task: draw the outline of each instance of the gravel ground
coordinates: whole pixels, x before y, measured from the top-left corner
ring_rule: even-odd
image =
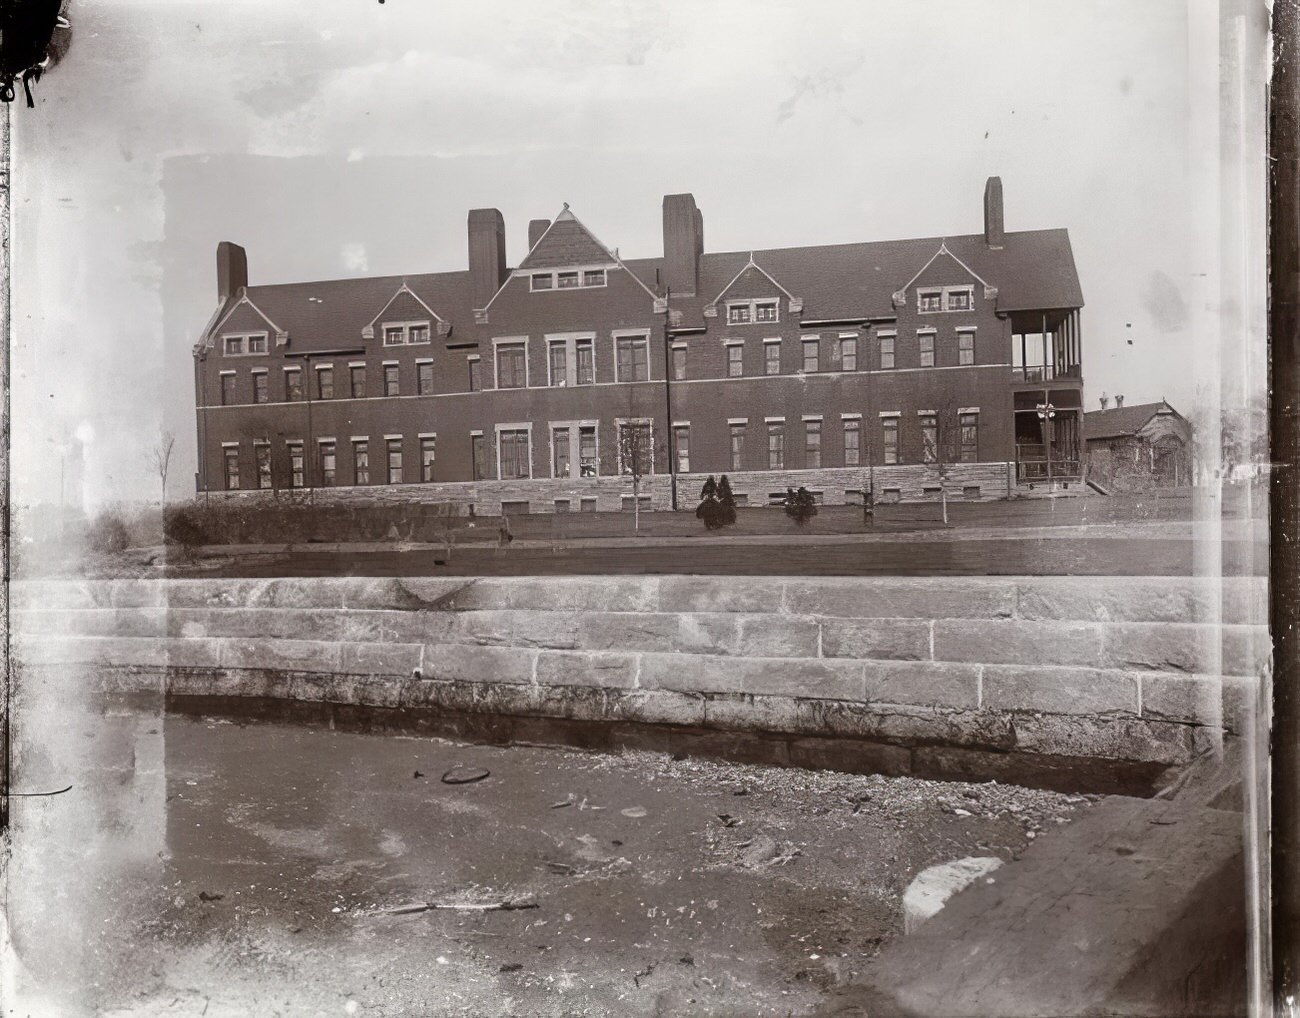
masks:
[[[152,784],[101,762],[81,778],[94,789],[100,835],[122,843],[87,856],[34,817],[58,818],[59,800],[25,800],[11,879],[11,922],[26,974],[22,999],[32,1014],[183,1015],[797,1015],[810,1013],[902,927],[901,897],[911,878],[929,865],[973,854],[1015,859],[1040,833],[1077,815],[1092,799],[993,783],[969,784],[804,771],[674,758],[655,753],[591,754],[536,747],[485,747],[444,741],[169,717],[161,721],[165,767]],[[97,742],[160,737],[147,719],[113,717],[87,736]],[[58,879],[82,928],[61,907],[26,908],[34,899],[12,888],[38,888]],[[484,780],[447,785],[439,777],[453,768],[487,768]],[[512,910],[424,909],[426,903],[462,906],[510,903]]]

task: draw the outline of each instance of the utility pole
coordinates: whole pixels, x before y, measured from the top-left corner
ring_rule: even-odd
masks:
[[[1053,490],[1052,473],[1052,460],[1053,420],[1055,416],[1055,408],[1049,400],[1047,389],[1044,389],[1044,403],[1038,404],[1037,413],[1041,422],[1045,448],[1047,480],[1049,493]]]
[[[674,512],[678,509],[676,463],[678,451],[676,445],[676,430],[673,425],[671,391],[671,382],[673,371],[671,341],[671,312],[670,308],[671,288],[666,286],[663,305],[664,317],[665,383],[666,415],[666,425],[669,437],[669,467],[671,502],[671,507]]]

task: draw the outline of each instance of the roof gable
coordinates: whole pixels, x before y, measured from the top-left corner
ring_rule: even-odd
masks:
[[[375,325],[387,322],[404,322],[428,320],[437,326],[440,334],[446,334],[449,330],[447,321],[435,311],[409,287],[404,279],[402,284],[379,312],[362,330],[362,338],[373,339],[375,335]]]
[[[985,299],[991,299],[997,296],[997,289],[992,286],[964,261],[951,252],[945,240],[925,263],[892,297],[895,308],[907,304],[907,292],[915,286],[945,285],[969,280],[983,285]]]
[[[616,258],[569,210],[567,204],[520,263],[519,269],[535,269],[558,268],[583,265],[607,265],[615,263]]]
[[[277,345],[284,345],[288,339],[287,333],[272,321],[268,315],[243,292],[209,331],[209,339],[219,333],[247,331],[266,331],[275,338]]]

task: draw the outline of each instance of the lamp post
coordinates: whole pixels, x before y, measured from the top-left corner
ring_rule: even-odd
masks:
[[[1047,391],[1044,390],[1044,402],[1037,405],[1037,415],[1042,424],[1045,449],[1047,478],[1049,486],[1049,493],[1052,489],[1052,459],[1053,421],[1056,411],[1055,407],[1048,399]]]
[[[664,317],[665,380],[666,424],[669,439],[669,466],[671,507],[674,512],[678,510],[677,481],[676,470],[678,453],[676,430],[673,424],[672,416],[671,383],[673,371],[671,340],[671,312],[670,308],[671,288],[666,286],[662,306]]]

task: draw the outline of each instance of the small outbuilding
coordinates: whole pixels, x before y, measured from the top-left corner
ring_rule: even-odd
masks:
[[[1190,422],[1165,401],[1125,406],[1122,397],[1117,397],[1117,406],[1109,407],[1103,396],[1102,409],[1085,413],[1083,423],[1089,478],[1101,484],[1123,489],[1184,486],[1192,482],[1193,429]]]

